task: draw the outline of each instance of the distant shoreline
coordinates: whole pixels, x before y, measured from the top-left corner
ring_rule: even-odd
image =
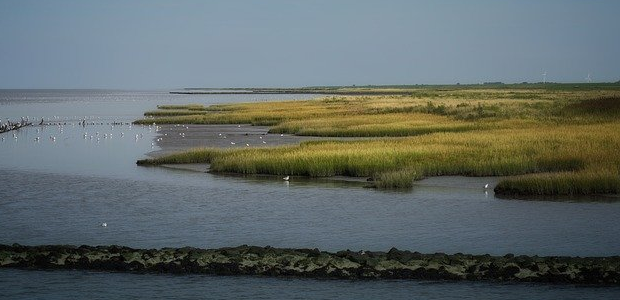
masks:
[[[336,86],[299,87],[289,88],[251,88],[247,87],[237,88],[186,88],[170,91],[169,94],[280,94],[310,94],[333,95],[407,95],[422,90],[437,90],[441,91],[479,89],[512,89],[516,90],[531,89],[550,89],[588,90],[614,88],[620,87],[620,82],[608,83],[530,83],[516,83],[506,84],[499,82],[488,82],[490,83],[472,84],[422,85],[396,85]]]

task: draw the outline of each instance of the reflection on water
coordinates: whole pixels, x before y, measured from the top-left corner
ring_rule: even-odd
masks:
[[[0,91],[0,118],[18,118],[22,116],[61,120],[68,125],[61,126],[31,127],[17,131],[17,138],[5,134],[0,148],[0,243],[45,244],[118,244],[138,247],[193,246],[210,248],[246,244],[264,246],[318,248],[332,251],[346,249],[388,250],[392,247],[424,252],[561,255],[599,256],[620,254],[620,244],[616,240],[620,221],[620,203],[536,202],[498,199],[481,187],[493,180],[482,178],[438,178],[418,183],[412,190],[389,192],[363,188],[363,183],[341,183],[332,181],[292,179],[289,184],[276,177],[263,176],[239,177],[161,168],[136,167],[135,161],[158,147],[151,144],[156,133],[154,127],[107,124],[118,121],[129,122],[159,104],[210,103],[266,100],[275,95],[171,95],[164,92],[44,91]],[[158,287],[158,281],[190,282],[190,291],[205,293],[203,282],[215,284],[223,296],[237,285],[236,295],[243,298],[245,291],[264,292],[265,299],[275,297],[269,290],[302,289],[302,298],[332,298],[323,290],[346,291],[360,297],[376,298],[390,290],[392,298],[407,297],[408,293],[429,293],[444,299],[465,291],[491,298],[508,291],[522,298],[544,298],[547,294],[590,296],[581,289],[544,287],[529,289],[522,286],[477,284],[472,283],[431,285],[406,282],[356,282],[288,280],[237,277],[165,276],[72,272],[26,272],[14,270],[0,270],[2,286],[13,286],[12,298],[24,298],[29,282],[43,282],[40,293],[52,293],[47,285],[68,285],[67,292],[57,298],[68,298],[84,291],[104,291],[113,296],[117,288],[141,294],[145,288],[132,290],[127,286]],[[75,124],[85,116],[104,124],[83,127]],[[22,278],[23,285],[6,284],[6,279]],[[102,279],[117,281],[117,287],[96,283]],[[183,295],[183,290],[171,288],[170,293]],[[595,290],[603,294],[613,289]],[[282,98],[304,96],[277,95]],[[154,291],[153,296],[167,295]],[[98,226],[105,221],[108,227]]]

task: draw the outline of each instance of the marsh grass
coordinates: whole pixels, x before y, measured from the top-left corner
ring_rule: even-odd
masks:
[[[143,164],[198,162],[211,163],[211,171],[228,173],[289,175],[319,177],[339,175],[374,178],[376,188],[407,188],[413,186],[413,181],[430,176],[455,175],[478,176],[506,176],[555,172],[574,172],[574,178],[604,169],[609,176],[618,176],[620,138],[617,133],[620,128],[618,124],[597,125],[582,125],[559,128],[502,129],[461,133],[440,133],[411,137],[342,142],[338,141],[305,142],[297,146],[230,150],[218,149],[201,149],[147,161]],[[506,191],[517,193],[519,185],[508,189],[498,189],[499,193]],[[543,177],[533,177],[533,181],[548,180]],[[567,189],[555,189],[557,193]],[[524,189],[524,193],[532,192]],[[611,181],[612,185],[619,182]]]
[[[596,172],[586,171],[584,172],[568,172],[552,173],[532,174],[524,176],[518,176],[501,181],[495,188],[496,193],[504,195],[517,195],[521,196],[526,195],[584,195],[609,194],[620,194],[620,177],[618,173],[608,171],[604,172]]]
[[[182,110],[164,109],[166,110],[161,110],[145,112],[145,116],[157,117],[160,116],[166,116],[170,117],[177,116],[189,116],[194,115],[198,116],[206,114],[207,113],[200,113],[194,110]]]
[[[517,176],[500,181],[496,193],[531,195],[613,193],[619,192],[620,149],[619,92],[614,90],[579,91],[550,89],[546,90],[490,90],[424,91],[411,96],[387,96],[327,97],[315,100],[221,105],[206,108],[194,105],[162,107],[144,122],[211,124],[242,123],[271,126],[270,132],[333,137],[376,137],[369,140],[306,142],[296,146],[244,149],[197,149],[156,159],[140,161],[140,164],[184,163],[210,163],[212,172],[309,176],[316,177],[341,175],[373,178],[375,187],[383,189],[410,188],[415,180],[430,176],[455,175],[478,176]]]
[[[215,151],[209,151],[206,149],[192,149],[185,151],[171,154],[155,159],[146,159],[138,160],[136,164],[146,166],[152,165],[173,164],[205,163],[210,163],[214,157]]]
[[[385,172],[377,174],[373,184],[371,187],[375,187],[379,189],[407,189],[411,188],[414,180],[418,180],[422,178],[416,170],[408,169],[404,169],[406,170],[401,170]]]
[[[337,118],[332,117],[314,118],[310,120],[303,120],[285,121],[272,127],[269,131],[271,133],[286,133],[307,136],[342,137],[395,137],[410,136],[440,132],[461,132],[479,129],[486,126],[480,123],[466,122],[448,119],[448,117],[432,115],[420,113],[388,113],[390,114],[351,115],[347,115]]]
[[[585,115],[589,117],[597,116],[600,117],[610,117],[615,118],[620,117],[620,96],[609,96],[607,97],[602,97],[582,100],[573,102],[567,105],[562,111],[573,115]]]
[[[186,104],[182,105],[158,105],[157,108],[163,110],[200,110],[204,109],[204,106],[200,104]]]

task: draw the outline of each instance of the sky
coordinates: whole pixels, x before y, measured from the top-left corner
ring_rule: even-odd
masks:
[[[584,82],[589,72],[594,82],[620,81],[620,0],[481,0],[477,1],[441,0],[416,1],[412,0],[277,0],[208,0],[142,0],[91,0],[0,0],[0,88],[75,88],[170,89],[188,87],[289,87],[343,85],[425,84],[475,83],[497,81],[509,83],[543,81],[542,73],[546,72],[548,82]]]

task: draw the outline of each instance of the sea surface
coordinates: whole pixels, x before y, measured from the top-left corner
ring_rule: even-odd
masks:
[[[98,245],[114,244],[145,248],[193,246],[207,248],[243,245],[307,248],[335,251],[344,249],[386,251],[393,247],[411,251],[502,255],[507,253],[535,255],[607,256],[620,254],[620,203],[612,201],[583,202],[576,199],[554,199],[570,201],[535,201],[497,198],[482,186],[498,182],[493,178],[434,178],[420,182],[410,191],[380,191],[364,188],[357,183],[295,179],[287,184],[278,178],[230,176],[153,167],[138,167],[134,162],[159,148],[153,139],[158,135],[156,126],[127,125],[147,111],[164,104],[255,102],[279,99],[310,99],[316,95],[181,95],[160,91],[54,90],[0,90],[0,121],[18,120],[22,117],[52,125],[29,127],[0,135],[0,243]],[[248,277],[189,276],[75,271],[36,271],[0,269],[0,299],[133,298],[165,298],[342,299],[612,299],[620,294],[620,289],[613,287],[592,288],[579,286],[451,282],[357,281]],[[78,125],[84,119],[89,125]]]

